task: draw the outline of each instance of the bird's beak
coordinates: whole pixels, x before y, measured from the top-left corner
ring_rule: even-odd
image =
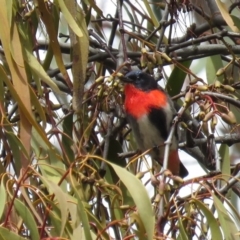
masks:
[[[133,81],[133,80],[129,78],[124,76],[125,75],[121,75],[120,77],[119,75],[119,79],[125,83],[132,83]]]

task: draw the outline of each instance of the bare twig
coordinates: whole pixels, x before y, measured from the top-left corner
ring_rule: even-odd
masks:
[[[107,45],[96,33],[93,33],[95,32],[91,29],[90,31],[89,29],[89,35],[90,35],[97,39],[97,40],[101,46],[111,57],[115,63],[117,62],[116,59]]]
[[[162,20],[160,22],[161,31],[160,32],[160,36],[157,43],[156,48],[157,51],[162,43],[164,36],[164,35],[166,28],[166,23],[168,19],[169,14],[168,5],[167,3],[165,6],[165,8]]]
[[[168,162],[169,158],[170,148],[174,134],[177,122],[178,122],[180,117],[186,109],[187,108],[181,107],[178,112],[178,113],[175,117],[173,121],[173,123],[170,129],[170,131],[167,139],[165,142],[165,148],[164,152],[163,165],[161,171],[161,172],[165,171],[168,167]],[[158,218],[162,218],[160,217],[164,216],[164,197],[162,196],[160,201],[159,203],[159,207]],[[166,175],[160,175],[160,182],[161,184],[165,184],[166,177],[164,176]]]
[[[196,45],[202,43],[206,41],[209,41],[213,39],[222,39],[223,37],[228,35],[228,31],[224,29],[220,32],[203,36],[196,39],[194,39],[190,41],[185,41],[176,45],[170,46],[169,45],[169,49],[168,47],[169,52],[175,51],[175,50],[184,48],[184,47]],[[240,35],[239,36],[240,38]]]
[[[219,136],[215,137],[215,142],[218,144],[226,144],[230,146],[233,144],[238,143],[240,142],[240,134],[236,133],[232,133],[234,134],[226,134],[222,136]],[[202,144],[207,142],[207,138],[197,138],[199,139],[194,139],[194,146],[198,146]],[[179,148],[182,148],[187,147],[187,143],[186,142],[182,142],[180,143],[179,144]]]
[[[240,7],[240,1],[238,0],[237,0],[229,6],[229,11],[230,15],[231,13],[236,7]]]
[[[117,3],[117,9],[119,17],[119,29],[121,36],[121,48],[119,50],[118,58],[118,62],[117,67],[118,67],[123,64],[123,62],[127,61],[127,54],[126,39],[128,39],[128,35],[127,37],[124,30],[123,18],[122,14],[122,10],[123,0],[118,0]]]
[[[227,183],[221,188],[218,190],[219,192],[223,194],[227,193],[230,188],[234,185],[238,183],[239,183],[240,174],[240,170],[235,176],[231,177]]]

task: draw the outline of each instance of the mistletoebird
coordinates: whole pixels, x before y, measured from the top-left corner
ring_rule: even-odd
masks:
[[[152,148],[150,152],[151,157],[161,164],[163,163],[164,153],[164,144],[168,137],[172,122],[176,112],[172,101],[165,91],[160,87],[152,76],[140,70],[136,70],[128,73],[120,79],[125,83],[125,109],[128,121],[132,129],[134,137],[139,149],[142,151]],[[170,148],[168,165],[168,169],[175,175],[185,177],[188,173],[188,171],[180,161],[178,153],[178,143],[177,134],[174,134]]]

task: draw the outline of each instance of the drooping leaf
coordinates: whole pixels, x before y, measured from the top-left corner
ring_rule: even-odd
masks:
[[[152,208],[150,200],[146,190],[140,180],[138,179],[133,175],[125,169],[120,167],[119,166],[112,163],[109,163],[113,168],[116,172],[121,181],[123,182],[126,187],[129,191],[136,205],[140,218],[144,225],[148,238],[149,239],[153,239],[154,228],[155,224],[155,219]]]
[[[84,232],[86,239],[87,239],[91,240],[92,238],[90,229],[89,222],[85,207],[83,203],[84,203],[83,194],[81,194],[78,188],[78,184],[79,185],[76,181],[74,177],[70,173],[70,180],[71,186],[75,194],[75,196],[77,200],[77,210],[80,217],[80,222],[81,220],[82,225],[84,228]]]
[[[70,13],[68,9],[63,0],[57,0],[58,3],[60,7],[64,17],[68,23],[71,28],[75,33],[78,37],[83,37],[83,33],[81,28],[78,25],[73,17]]]
[[[76,239],[87,240],[89,239],[90,240],[90,238],[89,238],[85,235],[84,228],[80,223],[77,228],[75,228],[73,232],[72,239]],[[90,232],[91,236],[91,240],[92,239],[97,239],[97,235],[92,231]]]
[[[179,239],[184,240],[188,240],[188,237],[183,224],[181,217],[180,216],[178,221],[179,229],[179,235],[177,239],[177,240],[181,240]]]
[[[240,29],[235,25],[233,20],[230,15],[228,11],[228,9],[225,2],[224,2],[220,0],[216,0],[216,3],[220,11],[222,16],[226,22],[228,26],[232,29],[232,31],[239,33],[240,31]]]
[[[23,220],[24,224],[26,225],[30,232],[30,235],[32,239],[40,239],[40,237],[37,225],[36,226],[36,222],[33,216],[28,207],[24,204],[18,199],[16,199],[18,198],[14,199],[14,205],[19,215]]]
[[[6,195],[6,190],[4,184],[3,180],[2,182],[1,180],[0,187],[0,197],[1,195],[0,200],[0,218],[2,217],[4,210],[6,206],[5,203],[6,205],[7,193]]]
[[[73,162],[74,160],[74,155],[72,147],[73,145],[73,138],[72,134],[73,128],[73,114],[70,114],[64,118],[63,123],[63,129],[62,142],[65,152],[67,156],[64,155],[64,158],[69,162]]]
[[[9,142],[9,145],[11,149],[14,158],[14,162],[16,173],[19,174],[20,172],[20,170],[22,166],[21,163],[21,154],[19,153],[25,154],[26,157],[28,157],[28,155],[24,146],[20,139],[14,133],[10,127],[6,125],[6,129],[5,130],[6,136]],[[10,125],[8,121],[4,121],[7,123]]]
[[[235,235],[238,231],[232,219],[229,215],[227,211],[225,206],[223,204],[218,198],[217,196],[213,195],[212,195],[214,203],[214,207],[215,206],[218,213],[218,219],[220,223],[222,230],[223,230],[224,238],[225,239],[237,240],[239,238]]]
[[[66,202],[67,204],[67,199],[64,193],[60,187],[56,184],[54,182],[48,181],[48,185],[51,189],[51,190],[55,195],[59,205],[59,208],[61,212],[61,225],[60,236],[64,235],[63,234],[65,225],[68,218],[68,210]]]
[[[50,40],[49,43],[53,52],[55,59],[59,69],[61,72],[68,86],[71,88],[72,82],[71,84],[70,78],[66,69],[63,61],[62,54],[57,35],[58,31],[58,24],[54,23],[54,22],[58,21],[59,18],[58,11],[54,11],[55,7],[55,3],[52,7],[52,11],[51,13],[51,9],[46,6],[49,6],[42,1],[38,0],[38,4],[39,10],[42,12],[41,17],[44,23]],[[55,17],[55,21],[53,21],[53,17]]]
[[[214,81],[218,79],[218,80],[222,81],[223,79],[223,75],[221,76],[216,77],[216,74],[219,69],[223,67],[223,65],[221,57],[219,55],[215,55],[207,58],[206,65],[206,79],[208,84],[214,83]]]
[[[233,21],[234,25],[235,26],[236,26],[239,31],[240,29],[240,21],[239,17],[238,17],[234,15],[230,15]]]
[[[18,102],[18,105],[26,116],[28,120],[37,131],[41,137],[48,146],[51,145],[48,140],[45,133],[35,120],[32,115],[25,106],[24,102],[22,102],[21,98],[20,98],[12,84],[11,81],[9,81],[8,77],[5,71],[1,65],[0,66],[0,74],[3,80],[7,86],[14,99]]]
[[[159,23],[153,11],[150,6],[149,2],[147,0],[143,0],[144,4],[149,15],[153,23],[156,28],[159,26]]]
[[[30,90],[31,102],[36,109],[36,111],[40,118],[42,122],[43,128],[44,130],[46,126],[46,116],[42,106],[41,105],[38,98],[37,97],[32,88],[30,88]]]
[[[215,218],[213,214],[205,204],[197,199],[193,198],[195,199],[192,199],[194,202],[203,213],[207,220],[207,225],[208,223],[211,231],[211,235],[212,239],[216,239],[223,240],[223,237],[220,229],[219,226],[217,219]]]
[[[0,18],[1,22],[0,27],[0,36],[2,45],[4,49],[4,54],[6,58],[11,75],[11,81],[14,86],[14,92],[10,91],[12,95],[16,95],[24,104],[24,109],[19,103],[19,113],[20,117],[19,124],[20,124],[19,131],[19,137],[25,148],[27,152],[27,157],[30,153],[30,147],[31,131],[32,127],[25,112],[31,115],[31,103],[27,77],[26,72],[24,66],[24,62],[22,50],[22,46],[19,35],[16,22],[12,21],[8,18],[12,15],[3,8],[0,8]],[[20,158],[21,164],[23,169],[26,169],[29,163],[29,159],[24,155],[20,152]],[[1,5],[5,5],[5,0],[1,0],[0,3]],[[4,81],[10,81],[6,77],[8,76],[2,76],[5,77]],[[4,71],[1,66],[2,71],[2,75],[6,75]]]
[[[219,150],[219,153],[222,159],[222,168],[221,170],[223,175],[226,175],[224,176],[223,176],[226,181],[228,181],[230,174],[230,163],[231,165],[230,161],[229,148],[226,144],[222,144]]]
[[[42,66],[33,55],[33,54],[26,50],[25,53],[26,54],[25,57],[26,57],[25,59],[27,63],[30,67],[32,71],[42,79],[51,89],[57,93],[60,93],[60,91],[58,87],[47,74],[45,70],[44,70]]]
[[[89,1],[89,5],[96,11],[99,16],[103,16],[103,12],[102,11],[98,6],[94,0],[87,0]]]
[[[8,239],[15,240],[26,240],[26,239],[15,233],[4,227],[0,226],[0,239],[3,240],[10,240]],[[40,239],[39,237],[38,239]]]
[[[88,62],[89,46],[89,40],[88,31],[85,19],[85,15],[82,9],[76,1],[70,0],[66,1],[67,4],[67,9],[63,0],[58,0],[61,7],[67,10],[76,21],[77,27],[81,29],[82,35],[80,36],[76,33],[76,29],[71,26],[69,21],[67,20],[69,24],[70,30],[69,28],[72,51],[72,55],[73,63],[72,67],[73,85],[73,100],[72,98],[73,105],[73,109],[78,113],[82,112],[82,102],[84,89],[84,85],[86,77],[86,71]]]
[[[175,66],[169,78],[167,83],[166,88],[167,91],[170,96],[174,96],[180,93],[181,90],[184,82],[187,75],[187,73],[180,68],[176,66]],[[181,63],[185,68],[189,68],[192,62],[192,61],[188,60],[190,61],[188,61]]]

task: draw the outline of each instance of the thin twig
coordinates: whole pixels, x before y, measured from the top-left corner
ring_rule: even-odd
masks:
[[[122,12],[122,8],[123,0],[118,0],[117,3],[117,9],[119,17],[119,29],[121,36],[121,47],[118,56],[118,66],[122,65],[123,63],[123,62],[127,61],[127,54],[126,39],[126,35],[124,29],[123,19]],[[128,39],[128,36],[127,37]]]
[[[213,39],[222,39],[223,37],[228,35],[228,31],[224,29],[220,32],[219,32],[212,34],[206,35],[190,41],[186,41],[182,43],[177,44],[172,46],[169,46],[168,51],[169,49],[169,52],[175,51],[175,50],[184,48],[185,47],[196,45],[204,42],[209,41]]]
[[[236,175],[229,179],[229,180],[223,187],[218,190],[219,192],[224,194],[228,192],[228,190],[232,188],[232,186],[239,182],[240,174],[240,170]]]
[[[168,19],[169,13],[168,4],[166,4],[162,20],[160,22],[161,29],[160,32],[160,36],[157,43],[156,48],[156,50],[160,50],[159,49],[162,43],[164,36],[164,35],[166,28],[166,23]]]
[[[89,31],[89,35],[93,36],[96,40],[97,38],[97,40],[101,46],[111,57],[116,64],[117,61],[115,57],[112,53],[110,49],[108,47],[106,43],[95,33],[94,32],[91,28]]]
[[[235,9],[233,8],[240,7],[240,1],[238,0],[237,0],[233,3],[231,3],[233,4],[229,6],[228,12],[231,14],[231,12]]]
[[[168,137],[166,141],[165,142],[165,147],[164,154],[163,163],[162,167],[161,172],[165,171],[168,167],[168,163],[169,157],[170,147],[172,143],[172,141],[174,134],[177,122],[179,121],[180,116],[182,116],[182,115],[186,109],[185,107],[181,107],[178,112],[178,113],[175,117],[173,121],[173,123],[170,129]],[[164,216],[164,197],[162,196],[160,201],[159,203],[159,207],[158,218],[162,218],[160,217]],[[166,179],[165,175],[160,175],[160,182],[161,184],[165,184]]]
[[[215,137],[215,142],[218,144],[226,144],[230,146],[233,144],[238,143],[240,142],[240,134],[236,133],[232,133],[234,134],[226,134],[222,136],[219,136]],[[208,141],[207,138],[197,138],[199,139],[194,139],[194,146],[198,146],[203,144],[207,142]],[[186,142],[183,142],[179,143],[179,148],[181,148],[188,147]]]

